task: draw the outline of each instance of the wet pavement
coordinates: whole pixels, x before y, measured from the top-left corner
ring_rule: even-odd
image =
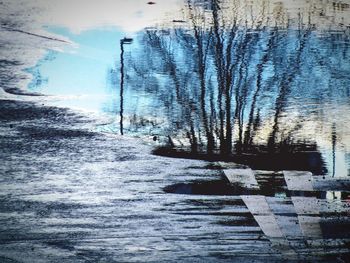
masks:
[[[264,262],[295,261],[346,262],[349,258],[349,194],[327,182],[326,186],[318,183],[322,178],[313,179],[314,190],[289,183],[281,172],[254,171],[242,172],[246,167],[231,164],[169,158],[151,155],[152,146],[138,139],[94,132],[89,129],[95,123],[86,116],[78,115],[70,110],[44,106],[29,102],[1,100],[1,142],[0,227],[0,256],[2,262],[152,262],[160,261],[209,262]],[[241,174],[239,183],[228,180],[227,174],[234,172]],[[244,183],[255,179],[257,188]],[[335,199],[329,199],[329,195],[335,195]],[[288,178],[293,181],[293,172]],[[348,189],[348,180],[343,187]],[[327,192],[328,188],[332,190],[337,192]]]

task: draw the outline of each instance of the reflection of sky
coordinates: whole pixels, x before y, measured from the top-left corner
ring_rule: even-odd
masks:
[[[63,29],[57,29],[53,32],[67,36],[80,46],[70,52],[64,52],[56,54],[55,59],[49,63],[44,63],[40,68],[41,75],[49,77],[49,83],[44,92],[50,94],[96,94],[100,94],[106,83],[106,75],[107,69],[112,67],[117,57],[120,52],[119,41],[122,35],[121,31],[115,30],[97,30],[87,31],[78,35],[75,35]]]
[[[48,30],[57,35],[63,36],[75,43],[74,47],[70,46],[62,52],[49,51],[45,58],[38,62],[37,66],[28,71],[40,73],[36,76],[47,81],[39,81],[35,78],[29,88],[44,94],[52,95],[58,100],[55,104],[66,107],[75,108],[87,111],[104,112],[110,113],[113,117],[119,116],[120,104],[119,94],[120,92],[120,39],[130,35],[117,28],[103,28],[85,31],[78,33],[73,33],[68,29],[60,27],[53,27]],[[136,112],[150,113],[150,109],[151,98],[146,94],[132,93],[129,87],[134,83],[128,80],[128,67],[131,67],[128,62],[132,49],[138,45],[136,39],[132,44],[124,45],[124,71],[125,75],[124,92],[125,105],[126,114]],[[111,78],[115,80],[113,84]]]
[[[79,34],[74,34],[63,28],[51,28],[51,32],[67,37],[78,45],[77,47],[63,52],[58,52],[54,54],[54,59],[48,62],[44,60],[40,63],[38,69],[42,77],[48,81],[39,87],[39,91],[45,94],[63,96],[67,96],[66,100],[60,102],[60,105],[71,106],[91,110],[100,110],[101,104],[105,101],[108,94],[107,85],[107,76],[108,70],[112,68],[119,62],[120,50],[120,39],[124,36],[122,32],[117,29],[107,29],[93,30],[85,31]]]

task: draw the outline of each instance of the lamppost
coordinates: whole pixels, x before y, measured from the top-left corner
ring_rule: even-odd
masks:
[[[120,132],[122,136],[123,134],[123,121],[124,103],[124,97],[123,99],[124,93],[124,44],[131,44],[133,40],[132,38],[128,38],[124,37],[124,38],[120,40],[121,55],[120,56],[121,65],[120,72],[121,76],[120,81]]]

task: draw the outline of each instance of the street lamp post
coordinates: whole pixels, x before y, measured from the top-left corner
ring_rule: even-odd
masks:
[[[124,38],[120,40],[121,55],[120,56],[121,65],[120,70],[121,77],[120,82],[120,132],[122,136],[124,134],[123,129],[123,121],[124,103],[124,61],[124,44],[131,44],[133,40],[132,38],[128,38],[124,37]]]

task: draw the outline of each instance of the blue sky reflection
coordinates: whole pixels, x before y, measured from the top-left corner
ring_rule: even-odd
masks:
[[[36,72],[39,77],[47,81],[41,82],[34,78],[31,84],[31,89],[45,94],[57,96],[62,96],[66,98],[58,103],[62,106],[71,106],[85,110],[92,111],[101,111],[108,97],[113,91],[107,78],[108,72],[118,64],[120,59],[120,39],[124,37],[125,33],[116,28],[99,29],[89,30],[75,34],[64,28],[50,28],[50,32],[67,37],[77,45],[75,48],[67,47],[63,52],[49,51],[47,56],[36,65],[31,71]]]

